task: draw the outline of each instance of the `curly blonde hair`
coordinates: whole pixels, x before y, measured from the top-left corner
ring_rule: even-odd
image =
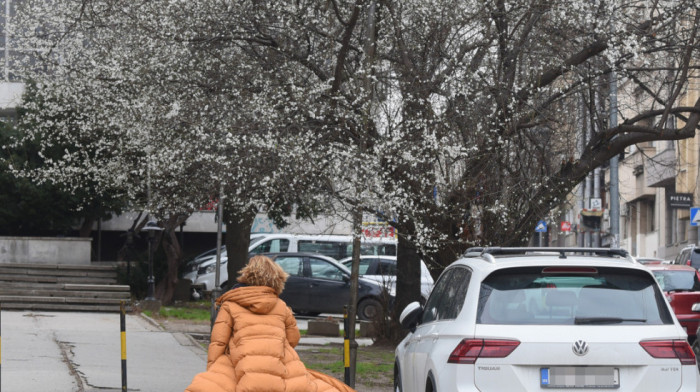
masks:
[[[273,288],[278,296],[280,295],[284,288],[287,279],[289,275],[276,263],[267,256],[256,255],[251,258],[248,263],[240,272],[237,281],[241,283],[253,286],[265,286]]]

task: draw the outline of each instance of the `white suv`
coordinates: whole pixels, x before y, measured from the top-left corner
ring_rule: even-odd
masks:
[[[686,334],[676,318],[651,272],[622,250],[582,248],[483,248],[471,252],[445,269],[438,280],[424,308],[417,303],[410,304],[401,314],[401,324],[411,331],[397,347],[395,366],[395,390],[404,392],[511,391],[559,391],[572,389],[634,391],[696,391],[698,372],[695,356],[686,339]]]

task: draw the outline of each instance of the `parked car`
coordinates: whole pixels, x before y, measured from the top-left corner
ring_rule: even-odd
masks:
[[[394,297],[396,290],[397,260],[396,256],[360,256],[359,274],[364,278],[373,280],[385,286]],[[430,294],[434,285],[434,281],[425,263],[421,259],[421,296],[424,304]],[[351,270],[352,262],[352,256],[341,260],[339,262]]]
[[[192,273],[192,272],[196,272],[200,264],[216,256],[217,251],[216,247],[200,254],[196,256],[191,260],[187,262],[183,268],[182,276],[184,277]],[[226,249],[224,245],[220,248],[223,256],[226,252]]]
[[[623,250],[583,248],[543,248],[484,248],[477,254],[472,253],[454,262],[443,271],[424,307],[415,301],[401,312],[400,321],[410,332],[397,347],[395,353],[395,390],[404,392],[489,391],[527,391],[583,389],[630,391],[647,390],[695,391],[698,375],[695,356],[686,338],[686,333],[674,315],[651,271],[638,263]]]
[[[337,256],[345,256],[352,253],[352,236],[308,235],[278,234],[269,234],[252,241],[249,247],[249,256],[265,253],[297,252],[316,253],[330,257]],[[197,272],[191,271],[182,277],[192,281],[193,297],[201,296],[202,291],[211,291],[215,287],[216,267],[216,256],[214,255],[201,261],[197,266]],[[376,255],[396,255],[396,239],[386,238],[371,238],[361,240],[361,254]],[[228,272],[225,266],[227,262],[227,255],[225,252],[221,255],[220,286],[225,287],[228,283]]]
[[[343,313],[345,305],[349,304],[350,296],[350,271],[344,266],[333,259],[319,254],[303,253],[277,253],[265,255],[271,258],[290,275],[280,296],[295,313],[305,315],[317,315],[321,313]],[[383,313],[384,306],[393,304],[392,297],[386,295],[386,290],[377,283],[368,279],[360,278],[358,284],[357,317],[363,320],[372,320]]]
[[[700,248],[695,246],[696,245],[692,245],[682,249],[674,260],[673,264],[681,264],[691,266],[696,269],[700,269]]]
[[[658,281],[661,288],[664,292],[677,318],[688,334],[688,341],[692,344],[696,339],[696,332],[700,324],[700,313],[692,311],[692,308],[695,303],[700,303],[700,273],[695,268],[684,265],[649,265],[648,267],[652,272]]]
[[[666,260],[658,258],[650,257],[639,257],[635,259],[641,264],[649,265],[662,264],[667,264],[669,263],[665,263]]]
[[[196,277],[196,273],[193,275],[192,273],[197,271],[202,263],[212,260],[214,260],[217,252],[217,248],[213,248],[200,254],[196,256],[191,260],[187,262],[183,268],[182,275],[183,278],[189,278],[192,282]],[[266,233],[251,233],[250,238],[251,243],[257,242],[268,235],[270,235]],[[227,254],[225,244],[221,248],[221,256],[225,258]]]

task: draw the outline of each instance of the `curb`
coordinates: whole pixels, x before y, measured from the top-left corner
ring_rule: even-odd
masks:
[[[149,323],[162,331],[166,331],[166,329],[161,325],[157,322],[142,312],[136,313]]]
[[[172,332],[167,330],[160,324],[145,314],[139,311],[138,315],[140,316],[150,324],[157,328],[161,331],[170,333],[174,335],[176,333],[181,335],[185,337],[189,341],[190,345],[195,347],[204,353],[208,353],[208,350],[201,346],[200,342],[189,333],[185,332]]]

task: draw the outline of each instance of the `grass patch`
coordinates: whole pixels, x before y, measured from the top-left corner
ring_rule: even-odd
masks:
[[[359,347],[357,354],[356,381],[366,385],[379,384],[384,384],[390,381],[393,376],[394,354],[393,348],[371,347]],[[316,348],[309,350],[303,350],[298,353],[307,367],[327,374],[331,374],[342,380],[344,372],[343,347],[334,345]]]
[[[189,320],[194,320],[205,321],[210,320],[210,309],[194,308],[168,307],[161,307],[159,314],[160,317],[174,318],[178,319]]]

